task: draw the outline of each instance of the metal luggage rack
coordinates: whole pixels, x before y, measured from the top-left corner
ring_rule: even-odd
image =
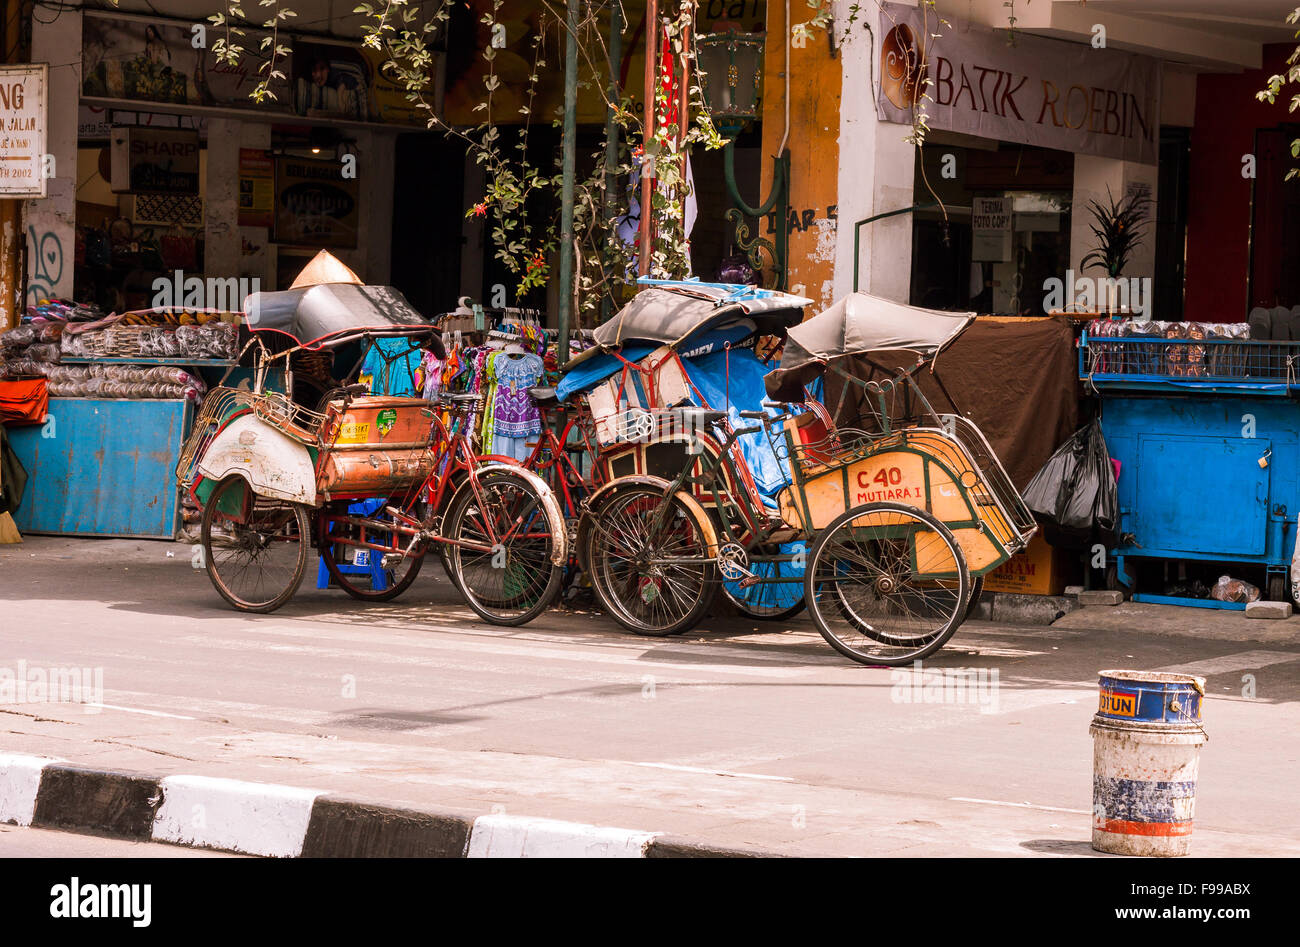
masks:
[[[188,489],[194,482],[197,462],[220,429],[224,420],[237,411],[250,406],[255,396],[250,390],[225,387],[217,387],[210,391],[203,402],[190,434],[184,445],[176,467],[177,482]]]
[[[326,420],[326,414],[310,410],[294,402],[288,397],[278,392],[267,391],[249,397],[250,405],[259,418],[276,427],[288,436],[311,446],[320,446]]]
[[[1284,394],[1300,388],[1300,342],[1260,341],[1227,338],[1097,337],[1084,332],[1079,342],[1079,371],[1081,379],[1095,387],[1253,390],[1261,393]]]

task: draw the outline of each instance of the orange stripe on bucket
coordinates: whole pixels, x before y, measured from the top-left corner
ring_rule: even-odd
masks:
[[[1163,823],[1128,821],[1124,820],[1106,819],[1103,825],[1098,826],[1102,831],[1125,835],[1152,836],[1171,837],[1192,835],[1193,825],[1192,821]]]

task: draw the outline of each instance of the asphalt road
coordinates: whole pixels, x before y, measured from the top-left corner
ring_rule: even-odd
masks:
[[[102,710],[64,703],[0,704],[0,749],[159,774],[203,774],[326,789],[377,802],[556,818],[692,836],[722,845],[756,845],[804,855],[1089,855],[1092,746],[1088,731],[1100,668],[1193,669],[1209,677],[1194,855],[1300,855],[1294,788],[1300,772],[1300,623],[1224,622],[1212,613],[1189,615],[1185,632],[1162,606],[1095,630],[1077,612],[1062,627],[1042,628],[969,623],[926,668],[997,671],[996,686],[979,692],[985,702],[928,702],[909,676],[854,665],[830,651],[805,616],[779,627],[714,617],[680,639],[643,639],[623,633],[607,617],[555,610],[520,630],[478,622],[433,565],[396,604],[366,605],[307,582],[291,605],[269,616],[244,616],[228,609],[177,543],[33,539],[0,549],[0,667],[102,669]]]

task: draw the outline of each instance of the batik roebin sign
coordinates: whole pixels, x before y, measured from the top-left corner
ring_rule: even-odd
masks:
[[[882,25],[885,34],[874,68],[878,70],[877,115],[885,121],[912,124],[914,107],[927,77],[930,81],[924,106],[931,128],[1097,156],[1155,164],[1158,157],[1160,63],[1151,58],[1077,42],[1062,41],[1016,32],[1014,46],[1008,44],[1006,32],[953,19],[938,25],[932,11],[923,25],[921,8],[885,2]],[[923,64],[919,37],[928,36]]]

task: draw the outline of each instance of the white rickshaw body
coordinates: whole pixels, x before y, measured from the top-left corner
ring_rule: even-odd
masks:
[[[315,467],[309,450],[303,443],[288,436],[273,425],[250,412],[236,417],[213,437],[197,464],[197,472],[214,483],[235,474],[245,479],[256,494],[276,499],[314,506],[317,499]]]

